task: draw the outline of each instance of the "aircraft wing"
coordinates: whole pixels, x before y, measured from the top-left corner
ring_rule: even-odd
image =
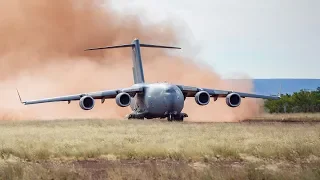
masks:
[[[27,101],[22,101],[19,93],[17,89],[17,93],[18,93],[21,103],[25,104],[23,105],[35,104],[52,102],[57,102],[66,101],[69,103],[72,101],[80,100],[83,96],[90,96],[94,99],[101,99],[103,103],[105,99],[108,99],[115,98],[119,93],[124,92],[128,93],[129,95],[134,96],[136,93],[143,92],[143,87],[134,88],[130,87],[132,88],[117,89],[113,90],[109,90],[94,92],[77,94],[64,96],[61,96],[49,98],[40,99]]]
[[[181,90],[186,97],[194,97],[196,93],[200,91],[204,91],[208,92],[211,97],[215,97],[216,98],[221,97],[225,97],[229,94],[231,93],[235,93],[239,94],[242,98],[247,98],[245,97],[252,98],[271,99],[280,99],[280,96],[269,96],[265,95],[253,94],[242,92],[238,92],[226,90],[222,90],[203,88],[195,87],[191,86],[177,85]]]

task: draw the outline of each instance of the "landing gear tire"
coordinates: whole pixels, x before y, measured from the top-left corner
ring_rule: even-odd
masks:
[[[124,117],[129,120],[132,119],[132,114],[129,114]]]
[[[179,117],[175,120],[178,121],[183,121],[184,119],[184,117],[182,116],[180,117]]]
[[[144,116],[141,114],[136,114],[132,113],[130,114],[129,114],[125,117],[129,120],[134,120],[132,119],[140,120],[144,120]]]
[[[167,120],[171,122],[174,121],[183,121],[184,119],[184,117],[187,117],[183,114],[181,114],[177,116],[173,116],[171,113],[167,118]]]

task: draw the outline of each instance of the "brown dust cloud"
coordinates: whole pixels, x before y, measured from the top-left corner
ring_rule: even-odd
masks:
[[[170,23],[163,23],[143,24],[137,16],[115,13],[108,4],[103,6],[101,5],[107,1],[89,0],[12,0],[8,1],[0,0],[0,119],[20,119],[24,120],[33,119],[90,118],[121,119],[130,112],[130,108],[124,108],[118,107],[113,99],[107,101],[102,105],[98,99],[92,111],[85,111],[80,108],[77,101],[71,103],[61,102],[24,106],[20,103],[16,91],[18,87],[23,100],[34,99],[117,88],[123,88],[132,85],[133,81],[131,68],[132,66],[130,49],[123,49],[99,51],[82,51],[87,48],[109,45],[130,43],[134,37],[146,43],[173,45],[178,45],[177,33]],[[175,55],[169,55],[165,49],[143,49],[142,54],[145,72],[145,78],[147,82],[167,81],[173,83],[210,88],[227,89],[251,92],[253,87],[250,80],[235,83],[222,80],[218,74],[207,68],[198,64],[193,60]],[[186,99],[184,111],[189,115],[188,121],[240,121],[246,118],[257,115],[260,111],[259,101],[252,99],[244,99],[240,107],[236,108],[229,108],[226,104],[224,98],[205,106],[199,106],[195,103],[194,98]]]

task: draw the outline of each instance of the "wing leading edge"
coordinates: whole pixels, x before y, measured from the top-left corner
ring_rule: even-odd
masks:
[[[27,101],[22,101],[21,97],[17,89],[17,92],[21,103],[25,105],[35,104],[53,102],[57,102],[66,101],[69,103],[72,101],[80,100],[83,96],[90,96],[94,99],[101,99],[103,104],[105,99],[110,99],[115,98],[118,94],[123,92],[127,93],[132,96],[133,96],[137,93],[143,92],[143,87],[134,88],[132,87],[130,88],[118,89],[94,92],[77,94],[64,96],[61,96],[49,98],[40,99]]]
[[[235,93],[239,94],[242,98],[247,98],[245,97],[252,98],[271,99],[280,99],[280,96],[270,96],[257,94],[253,94],[249,93],[239,92],[224,90],[220,90],[204,88],[192,87],[193,86],[176,85],[179,87],[186,97],[194,97],[197,92],[204,91],[208,92],[210,96],[217,98],[220,97],[225,97],[231,93]]]

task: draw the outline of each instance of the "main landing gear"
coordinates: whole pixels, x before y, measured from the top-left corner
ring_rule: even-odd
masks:
[[[174,114],[169,114],[167,115],[167,120],[171,122],[174,121],[183,121],[185,117],[187,117],[189,116],[185,113],[181,113],[176,115]],[[151,116],[151,118],[145,115],[147,114],[144,113],[131,113],[126,116],[127,119],[137,119],[144,120],[144,118],[151,119],[153,118]],[[166,116],[162,117],[161,118],[161,119],[166,117]]]
[[[172,121],[183,121],[185,117],[187,117],[189,116],[185,113],[181,113],[177,115],[171,114],[168,115],[167,120],[171,122]]]
[[[129,114],[125,117],[128,119],[137,119],[144,120],[145,114],[143,113],[137,114],[139,113],[133,113]]]

